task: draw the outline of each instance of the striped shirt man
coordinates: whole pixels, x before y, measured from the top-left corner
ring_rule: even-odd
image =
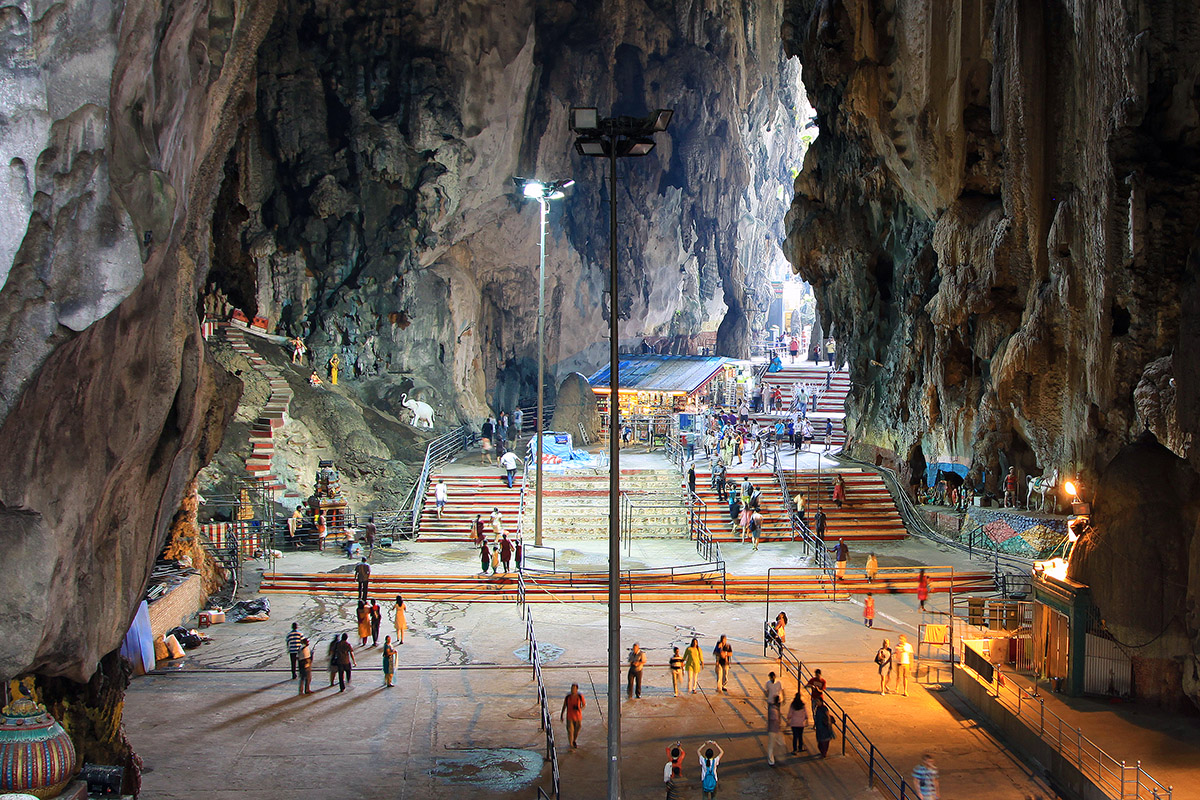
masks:
[[[290,659],[292,678],[297,678],[298,656],[303,645],[304,635],[298,629],[298,623],[292,623],[292,627],[286,636],[286,644]]]

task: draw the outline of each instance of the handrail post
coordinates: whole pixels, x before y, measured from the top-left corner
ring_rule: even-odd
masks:
[[[845,755],[846,747],[846,721],[847,715],[845,710],[843,708],[842,713],[841,749],[842,755]]]
[[[868,775],[869,786],[873,788],[874,786],[875,751],[875,746],[872,741],[870,744]]]

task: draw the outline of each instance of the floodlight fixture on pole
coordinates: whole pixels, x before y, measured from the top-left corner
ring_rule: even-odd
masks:
[[[609,414],[610,473],[609,482],[608,685],[607,778],[608,800],[620,800],[621,715],[620,698],[622,658],[620,652],[620,504],[619,325],[619,284],[617,250],[617,158],[646,156],[655,148],[653,134],[665,131],[673,115],[673,110],[663,109],[641,118],[625,116],[600,118],[595,107],[571,107],[569,114],[570,129],[577,134],[575,149],[582,156],[607,158],[609,162],[610,258],[609,315],[610,369]]]
[[[549,201],[564,198],[564,190],[575,184],[571,178],[546,183],[532,179],[514,178],[515,183],[524,197],[537,200],[540,208],[540,220],[537,335],[538,343],[538,392],[536,425],[535,470],[535,546],[541,547],[543,543],[543,448],[544,414],[545,344],[545,265],[547,212]]]

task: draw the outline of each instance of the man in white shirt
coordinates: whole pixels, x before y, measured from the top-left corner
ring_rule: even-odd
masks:
[[[768,705],[774,704],[782,697],[783,689],[782,683],[777,679],[775,672],[770,672],[768,681],[765,685],[764,689]]]
[[[447,488],[443,480],[439,480],[435,487],[434,493],[435,497],[437,519],[442,519],[444,507],[447,499]]]
[[[894,651],[897,666],[896,685],[902,695],[907,697],[907,683],[908,675],[913,659],[913,647],[907,640],[905,635],[901,633],[897,646]]]
[[[506,470],[507,482],[508,487],[512,489],[518,464],[520,460],[511,449],[500,458],[500,465]]]
[[[768,764],[773,766],[775,762],[774,755],[775,743],[782,731],[781,722],[781,711],[783,688],[781,683],[777,680],[775,672],[770,672],[768,681],[765,686],[765,693],[767,701],[767,748]]]

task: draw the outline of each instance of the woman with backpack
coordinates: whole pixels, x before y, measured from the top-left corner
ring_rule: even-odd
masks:
[[[714,800],[718,783],[717,768],[723,755],[723,750],[714,740],[708,740],[700,749],[700,763],[702,796],[704,800]]]

